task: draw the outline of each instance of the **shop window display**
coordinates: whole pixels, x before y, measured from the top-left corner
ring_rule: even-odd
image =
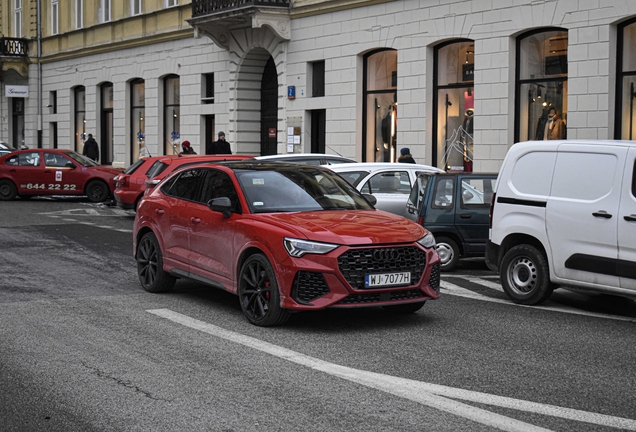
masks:
[[[449,171],[472,172],[474,124],[475,111],[474,106],[474,42],[466,40],[440,45],[435,51],[435,75],[434,82],[436,102],[436,110],[434,114],[434,122],[437,126],[434,131],[435,135],[434,159],[437,166]]]
[[[83,145],[86,138],[85,102],[85,86],[78,86],[74,88],[74,97],[75,131],[75,151],[81,154],[83,150]]]
[[[567,60],[568,38],[567,31],[556,30],[529,33],[520,37],[517,42],[517,106],[516,141],[567,139],[567,95],[568,91],[567,74]]]
[[[617,111],[619,115],[617,119],[615,135],[617,139],[633,140],[636,136],[636,29],[636,18],[625,23],[619,27],[618,36],[618,65],[617,69],[618,73],[617,86]]]
[[[365,104],[364,148],[363,161],[390,162],[395,162],[397,157],[397,127],[398,123],[397,82],[397,50],[382,50],[365,55],[365,78],[364,82]]]
[[[180,136],[180,79],[175,74],[164,78],[164,154],[169,155],[174,154],[178,154],[180,150],[179,146],[181,141]]]
[[[133,162],[138,160],[141,156],[150,155],[145,146],[145,83],[143,79],[136,79],[131,82],[131,140],[132,145],[131,148],[131,159]]]

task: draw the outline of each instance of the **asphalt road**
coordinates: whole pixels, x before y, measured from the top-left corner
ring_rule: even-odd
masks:
[[[482,260],[470,260],[442,278],[442,297],[411,316],[391,316],[380,309],[334,310],[295,314],[285,326],[270,328],[253,327],[243,318],[236,296],[191,282],[178,281],[173,292],[157,295],[144,292],[138,284],[131,243],[134,213],[77,199],[36,199],[0,203],[0,431],[533,431],[538,430],[583,431],[636,430],[636,305],[633,300],[559,290],[541,308],[512,305],[503,294],[497,276],[486,269]]]

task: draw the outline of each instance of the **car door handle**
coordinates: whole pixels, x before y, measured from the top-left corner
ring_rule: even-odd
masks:
[[[197,217],[192,217],[191,220],[191,222],[196,223],[200,223],[201,221],[201,219]]]
[[[463,219],[468,219],[472,217],[472,215],[470,214],[462,214],[459,216]]]
[[[8,171],[12,172],[16,172],[16,169],[11,169]]]
[[[605,211],[601,210],[602,211],[595,212],[594,211],[593,216],[602,218],[609,219],[613,216]]]
[[[46,169],[44,172],[45,173],[51,173],[51,170]]]
[[[163,215],[165,212],[164,210],[160,209],[155,209],[155,213],[159,215]]]
[[[624,220],[631,222],[636,222],[636,214],[632,214],[628,216],[624,216]]]

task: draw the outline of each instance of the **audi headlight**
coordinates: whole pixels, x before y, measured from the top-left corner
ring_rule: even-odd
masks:
[[[429,232],[429,233],[417,241],[420,245],[426,248],[430,248],[435,247],[436,243],[435,239],[432,233]]]
[[[305,253],[318,254],[325,254],[333,250],[339,246],[337,245],[310,241],[291,238],[284,238],[284,246],[291,257],[302,257]]]

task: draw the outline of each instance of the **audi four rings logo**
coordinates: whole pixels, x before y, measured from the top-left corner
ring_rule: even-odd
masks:
[[[375,250],[373,253],[373,258],[376,260],[394,260],[399,258],[399,253],[397,250],[393,249],[386,249],[382,250]]]

